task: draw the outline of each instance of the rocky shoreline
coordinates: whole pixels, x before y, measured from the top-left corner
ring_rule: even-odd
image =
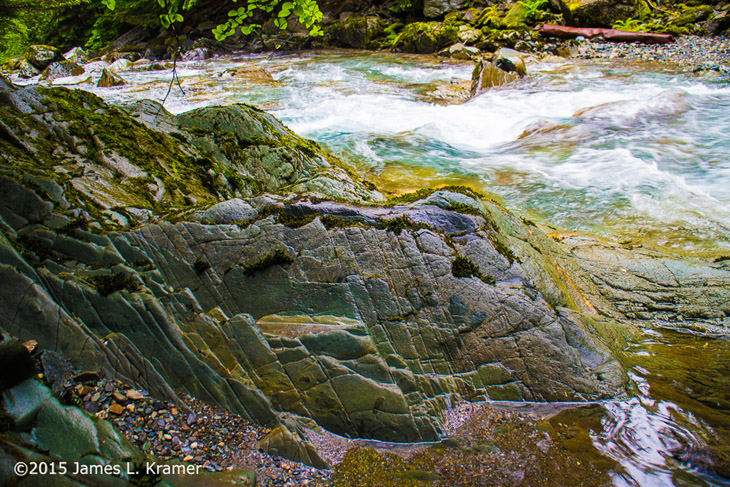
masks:
[[[579,52],[578,57],[585,59],[604,59],[613,60],[617,59],[644,62],[656,62],[670,64],[678,67],[685,72],[715,72],[726,76],[730,74],[730,39],[723,36],[708,37],[692,36],[680,36],[674,42],[666,44],[616,43],[593,41],[580,41],[576,42]]]

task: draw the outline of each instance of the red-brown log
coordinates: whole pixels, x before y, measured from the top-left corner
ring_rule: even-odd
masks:
[[[644,32],[637,32],[600,28],[582,28],[561,26],[552,24],[545,24],[540,27],[539,32],[544,36],[549,37],[566,38],[571,39],[580,36],[589,39],[595,39],[600,38],[607,41],[618,42],[639,42],[651,44],[662,44],[672,42],[675,38],[670,34],[663,34]]]

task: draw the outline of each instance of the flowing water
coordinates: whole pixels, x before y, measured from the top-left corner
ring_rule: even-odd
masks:
[[[493,90],[463,104],[438,103],[443,93],[459,93],[470,78],[472,64],[447,62],[428,57],[349,52],[328,52],[267,57],[225,57],[179,65],[183,95],[175,87],[165,107],[176,113],[202,106],[246,102],[270,111],[301,135],[321,142],[371,176],[381,188],[397,193],[445,183],[468,184],[500,196],[504,204],[517,212],[547,224],[621,240],[639,241],[690,254],[727,252],[730,248],[730,87],[727,80],[689,76],[665,66],[590,62],[533,65],[531,76],[514,85]],[[730,438],[730,342],[721,340],[647,329],[623,354],[635,392],[629,400],[607,402],[598,408],[599,426],[591,429],[592,442],[601,453],[622,465],[612,476],[615,486],[730,486]],[[143,98],[163,99],[171,72],[130,69],[120,74],[131,83],[122,88],[102,89],[81,85],[114,102]]]

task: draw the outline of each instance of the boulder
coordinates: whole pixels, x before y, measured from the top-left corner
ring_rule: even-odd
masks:
[[[65,60],[63,61],[55,62],[49,65],[42,73],[42,79],[51,80],[82,75],[86,72],[83,67],[79,66],[76,62]]]
[[[128,69],[133,63],[129,59],[125,58],[115,60],[109,67],[109,70],[113,72],[122,71]]]
[[[455,59],[463,60],[467,60],[476,59],[481,56],[481,52],[478,48],[465,45],[461,43],[457,43],[439,52],[439,56],[448,57]]]
[[[452,25],[439,22],[415,22],[405,26],[399,35],[395,38],[393,46],[393,51],[402,52],[424,54],[428,54],[436,52],[443,48],[456,42],[458,34],[458,28]]]
[[[0,73],[0,92],[10,91],[15,89],[15,86],[4,76]]]
[[[110,70],[103,68],[101,76],[97,83],[97,87],[102,87],[107,88],[112,87],[121,86],[126,84],[125,80],[119,76],[115,74]]]
[[[236,198],[215,205],[206,210],[198,212],[193,216],[193,220],[206,224],[235,224],[248,221],[257,215],[257,211],[248,203],[238,198]]]
[[[611,28],[617,21],[623,21],[633,18],[639,18],[648,11],[648,7],[643,0],[559,0],[561,10],[568,25],[579,27],[598,27]]]
[[[70,50],[64,54],[65,60],[72,61],[78,64],[84,64],[88,62],[90,58],[88,53],[84,49],[80,47],[75,47]]]
[[[58,61],[63,60],[63,56],[57,48],[51,46],[41,45],[32,45],[27,48],[24,54],[24,59],[40,72],[47,68],[52,63]]]
[[[424,0],[423,5],[423,16],[431,19],[440,17],[452,11],[464,8],[468,2],[468,0]]]
[[[477,42],[481,38],[482,34],[480,30],[472,28],[467,25],[460,25],[457,35],[459,41],[465,44],[472,44]]]
[[[198,47],[185,52],[183,56],[183,61],[200,61],[208,59],[212,56],[212,52],[207,48],[202,47]]]
[[[30,63],[25,59],[21,59],[17,65],[17,72],[19,77],[25,79],[32,78],[42,73],[35,66]]]
[[[507,48],[500,48],[493,56],[491,61],[487,61],[482,58],[478,61],[472,74],[472,82],[470,91],[472,97],[477,96],[484,91],[490,88],[503,85],[518,80],[527,74],[526,62],[535,58],[531,55],[523,53]]]
[[[516,72],[518,75],[523,76],[527,74],[526,59],[532,58],[531,55],[507,48],[501,48],[494,53],[492,60],[496,67],[506,72]]]
[[[359,48],[378,47],[373,44],[373,40],[384,33],[385,22],[377,17],[360,17],[350,16],[339,22],[337,22],[328,29],[327,33],[331,40],[337,45],[354,48]]]

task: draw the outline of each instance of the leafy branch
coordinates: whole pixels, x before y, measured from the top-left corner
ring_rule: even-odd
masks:
[[[248,22],[258,12],[264,12],[274,17],[274,24],[281,30],[288,28],[288,18],[293,14],[309,31],[309,35],[318,36],[324,35],[319,24],[324,17],[315,0],[248,0],[247,5],[230,11],[228,21],[218,26],[213,30],[216,40],[221,41],[234,34],[238,30],[246,36],[257,32],[261,28],[261,24]]]
[[[518,3],[527,9],[526,16],[531,17],[546,4],[547,4],[549,0],[530,0],[524,1],[520,0]]]

